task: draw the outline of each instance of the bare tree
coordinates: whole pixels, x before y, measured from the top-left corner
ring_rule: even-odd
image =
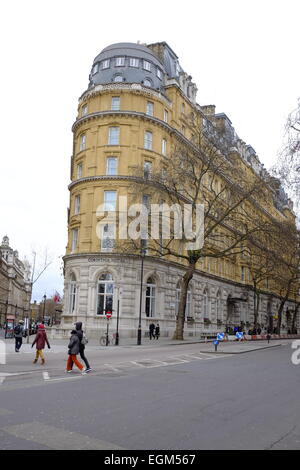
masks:
[[[278,287],[281,298],[277,314],[277,325],[276,329],[278,334],[280,334],[282,320],[282,316],[285,304],[290,297],[298,298],[300,275],[300,233],[290,224],[281,225],[279,252],[282,253],[280,266],[278,266],[277,273],[275,280]],[[295,310],[298,308],[295,305]]]
[[[38,266],[36,269],[36,259],[37,255],[36,251],[32,250],[33,260],[33,266],[31,276],[31,281],[32,285],[36,283],[37,281],[52,263],[53,261],[51,257],[49,260],[49,255],[48,250],[49,249],[45,248],[43,254],[38,256],[41,258]]]
[[[299,225],[300,213],[299,215],[300,205],[300,97],[299,99],[297,108],[291,112],[287,119],[283,144],[275,165],[271,169],[272,174],[280,179],[287,193],[294,203]]]
[[[169,157],[165,157],[162,165],[148,173],[136,172],[138,189],[133,190],[134,195],[138,192],[146,194],[152,203],[157,203],[161,209],[161,214],[152,225],[161,228],[159,237],[153,237],[151,230],[147,246],[148,253],[176,261],[180,260],[184,271],[182,278],[176,327],[173,339],[183,339],[186,303],[189,284],[201,259],[208,258],[234,258],[241,253],[243,244],[246,240],[253,239],[257,233],[269,230],[271,222],[263,217],[259,209],[259,201],[269,198],[265,182],[251,171],[247,172],[239,160],[239,156],[233,152],[226,157],[212,144],[199,136],[193,147],[184,144],[176,146]],[[178,213],[183,213],[187,204],[189,208],[189,217],[194,233],[194,242],[199,234],[199,230],[203,231],[203,245],[195,248],[190,248],[191,239],[186,235],[184,219],[179,217]],[[197,226],[198,204],[202,205],[203,219],[201,227]],[[166,222],[170,214],[170,210],[164,210],[164,205],[175,208],[172,213],[172,227],[171,230]],[[129,245],[139,251],[140,246],[136,241],[131,240]],[[164,230],[167,224],[168,230]]]
[[[251,249],[247,250],[245,254],[243,255],[246,259],[247,264],[253,289],[254,311],[254,328],[257,329],[258,325],[258,317],[261,293],[264,289],[266,282],[275,275],[278,265],[278,261],[273,252],[267,249],[266,246],[254,246],[252,245]]]

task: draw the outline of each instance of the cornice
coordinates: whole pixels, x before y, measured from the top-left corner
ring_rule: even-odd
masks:
[[[79,98],[79,105],[85,101],[90,98],[106,92],[115,91],[119,90],[122,91],[128,91],[143,94],[147,96],[154,96],[159,99],[165,102],[168,106],[172,107],[172,102],[163,94],[151,88],[145,87],[143,85],[134,83],[131,84],[127,83],[110,83],[112,84],[100,85],[102,84],[97,85],[91,89],[86,90]]]
[[[72,127],[72,132],[75,132],[80,125],[90,121],[97,118],[102,118],[107,116],[120,117],[130,117],[142,119],[152,122],[161,126],[167,130],[170,134],[176,132],[182,136],[182,134],[174,128],[167,123],[155,117],[142,112],[133,111],[127,110],[120,110],[116,111],[112,110],[107,110],[105,111],[99,111],[92,113],[86,115],[81,117],[75,121]]]
[[[104,180],[113,181],[128,181],[145,184],[146,183],[150,185],[155,186],[161,189],[161,184],[150,178],[146,180],[142,177],[127,175],[101,175],[97,176],[84,177],[70,183],[68,187],[69,190],[73,189],[76,185],[97,181],[106,181]],[[190,200],[182,195],[178,195],[178,198],[182,200],[183,202],[190,203]]]

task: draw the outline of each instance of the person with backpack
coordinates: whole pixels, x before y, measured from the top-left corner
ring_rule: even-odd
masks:
[[[70,341],[68,345],[68,352],[69,356],[68,358],[66,372],[71,372],[73,367],[73,362],[78,367],[82,374],[85,374],[84,366],[78,361],[76,357],[80,350],[80,343],[79,338],[77,334],[77,330],[72,330],[71,333]]]
[[[15,343],[15,352],[19,352],[20,349],[22,345],[22,341],[24,332],[24,321],[22,320],[20,320],[18,324],[19,325],[16,325],[14,329]]]
[[[43,365],[45,364],[45,360],[43,350],[45,347],[45,342],[50,350],[50,346],[45,329],[45,327],[43,324],[39,324],[37,333],[33,343],[31,347],[33,347],[35,343],[36,345],[36,356],[33,362],[33,363],[37,363],[39,356],[41,359],[41,364]]]
[[[82,329],[82,322],[77,322],[75,325],[77,335],[79,339],[79,353],[81,358],[84,362],[86,366],[85,372],[89,372],[92,370],[87,359],[85,355],[85,347],[88,342],[88,340],[85,334]],[[72,369],[73,363],[71,366],[71,371]]]

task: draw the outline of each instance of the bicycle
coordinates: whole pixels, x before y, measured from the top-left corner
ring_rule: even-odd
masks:
[[[104,334],[106,335],[101,336],[99,340],[101,346],[111,345],[115,345],[116,339],[116,334],[110,335]]]

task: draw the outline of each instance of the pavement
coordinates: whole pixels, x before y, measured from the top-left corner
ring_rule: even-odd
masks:
[[[121,338],[119,346],[112,345],[101,346],[97,340],[90,340],[86,348],[86,355],[93,365],[93,369],[102,368],[104,363],[110,363],[113,361],[119,361],[129,355],[132,360],[136,358],[145,359],[154,353],[158,359],[166,354],[165,350],[172,350],[174,354],[183,354],[185,347],[192,347],[194,352],[206,354],[210,356],[240,354],[261,350],[277,348],[284,344],[290,343],[291,340],[272,340],[269,344],[266,340],[252,341],[246,341],[220,342],[216,351],[213,342],[205,342],[196,338],[191,338],[182,341],[169,338],[161,338],[158,340],[151,340],[143,338],[141,346],[136,344],[136,338]],[[35,355],[35,348],[30,347],[34,337],[32,336],[29,344],[25,338],[19,353],[15,352],[14,339],[7,339],[0,343],[5,345],[5,355],[1,356],[1,350],[0,351],[0,376],[13,373],[32,373],[42,366],[38,364],[33,366],[32,362]],[[42,367],[49,371],[60,370],[64,370],[67,356],[67,351],[68,339],[53,339],[48,341],[50,341],[51,349],[45,348],[46,365]],[[5,357],[5,361],[1,360],[1,357]]]

